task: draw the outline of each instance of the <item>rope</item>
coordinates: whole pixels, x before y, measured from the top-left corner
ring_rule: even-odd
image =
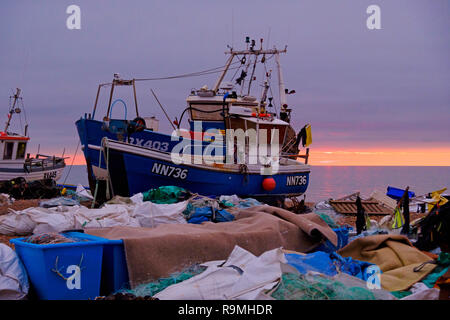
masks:
[[[69,168],[69,170],[67,174],[63,183],[63,185],[65,185],[68,177],[70,173],[73,166],[74,161],[76,157],[80,144],[80,141],[78,141],[78,142],[75,154],[72,160],[72,162]]]
[[[201,71],[183,74],[171,76],[162,77],[148,78],[139,78],[133,80],[135,81],[147,81],[166,80],[182,78],[198,76],[206,75],[216,73],[222,72],[225,70],[224,66],[220,66],[214,68],[208,69]],[[233,70],[240,69],[241,67],[241,62],[240,60],[230,64],[230,66],[233,65],[239,64],[239,66],[231,68],[228,68],[228,70]],[[273,53],[270,57],[266,58],[266,61],[274,57]],[[262,60],[258,60],[255,62],[259,62]]]
[[[189,73],[178,75],[162,77],[148,78],[143,78],[133,79],[136,81],[148,81],[163,80],[167,80],[181,78],[189,77],[198,76],[216,73],[222,72],[226,69],[223,68],[226,66],[221,66],[219,67],[213,68],[201,71]],[[229,68],[229,70],[233,70],[240,67],[235,67],[233,68]],[[241,62],[239,61],[230,64],[234,65]]]
[[[109,165],[109,151],[110,149],[107,145],[106,147],[106,156],[105,160],[107,173],[107,181],[108,179],[106,186],[106,195],[107,199],[110,199],[110,192],[109,188],[111,187],[111,191],[113,198],[114,196],[114,192],[112,187],[112,183],[110,178]],[[102,140],[102,143],[103,151],[105,147],[104,147],[106,139],[106,137],[105,136]]]
[[[96,178],[96,184],[94,193],[94,197],[93,201],[91,205],[91,209],[93,209],[95,205],[97,198],[98,189],[99,181],[99,180],[100,179]],[[101,166],[101,156],[102,152],[100,150],[99,153],[99,159],[98,164],[99,162],[99,169]],[[102,147],[103,145],[103,139],[102,141]]]
[[[25,122],[26,125],[28,125],[28,121],[27,119],[25,107],[23,102],[23,98],[21,98],[21,105],[23,110]]]

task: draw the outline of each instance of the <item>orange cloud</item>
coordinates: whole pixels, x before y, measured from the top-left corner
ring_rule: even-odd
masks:
[[[450,148],[431,148],[427,149],[421,148],[387,149],[316,149],[311,148],[309,162],[312,165],[321,166],[450,166]]]

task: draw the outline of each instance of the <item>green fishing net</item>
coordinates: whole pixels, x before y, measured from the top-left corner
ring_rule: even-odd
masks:
[[[327,214],[322,212],[316,212],[318,211],[314,212],[332,228],[339,228],[340,226],[334,220],[334,219]]]
[[[139,285],[133,289],[127,289],[119,291],[122,293],[129,293],[139,297],[153,296],[159,292],[172,285],[189,279],[203,272],[206,268],[199,265],[194,265],[179,272],[171,274],[168,278],[161,278],[156,281]]]
[[[153,189],[148,190],[147,192],[143,192],[143,201],[150,201],[154,203],[163,204],[171,204],[176,203],[180,201],[185,200],[189,197],[189,192],[181,187],[173,186],[161,186],[161,187]]]
[[[410,291],[393,291],[390,293],[396,297],[396,298],[401,299],[406,297],[412,294],[412,292]]]
[[[352,286],[347,286],[341,282],[331,278],[319,275],[302,274],[284,273],[282,276],[281,282],[275,291],[270,295],[277,300],[376,300],[376,298],[370,290],[362,287]]]

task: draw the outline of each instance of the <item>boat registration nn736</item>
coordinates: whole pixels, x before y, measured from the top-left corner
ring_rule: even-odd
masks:
[[[306,185],[307,183],[307,179],[306,175],[299,175],[295,176],[287,176],[286,186],[295,186]]]
[[[156,174],[165,176],[178,179],[182,179],[182,180],[186,179],[188,171],[188,169],[183,169],[176,167],[155,162],[153,165],[151,172]]]

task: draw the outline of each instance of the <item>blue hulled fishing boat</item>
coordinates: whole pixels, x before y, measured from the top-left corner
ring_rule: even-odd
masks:
[[[205,86],[197,90],[192,90],[187,99],[187,106],[181,113],[180,118],[170,122],[174,130],[171,134],[158,132],[158,123],[155,118],[141,117],[138,110],[135,82],[155,79],[141,79],[123,80],[117,74],[111,83],[99,85],[93,112],[78,120],[76,124],[86,161],[91,189],[102,187],[110,191],[110,195],[128,196],[164,185],[177,185],[199,194],[215,196],[236,194],[240,196],[262,197],[267,196],[298,196],[304,194],[308,186],[310,169],[308,164],[309,148],[302,156],[299,151],[300,141],[307,147],[310,142],[309,125],[305,125],[297,134],[291,125],[291,111],[287,103],[287,95],[295,92],[285,89],[280,63],[280,54],[287,50],[262,49],[262,38],[260,49],[255,48],[255,41],[247,38],[247,49],[238,51],[228,50],[229,58],[224,66],[195,73],[196,76],[218,71],[220,75],[212,89]],[[133,88],[136,115],[133,120],[127,120],[127,107],[122,99],[113,100],[114,90],[116,86],[129,86]],[[271,79],[271,69],[266,66],[273,57],[278,75],[278,85],[280,101],[279,110],[273,102],[273,96],[268,96]],[[95,119],[100,89],[111,86],[106,116],[101,120]],[[263,89],[259,99],[251,94],[252,83],[256,83],[255,70],[258,65],[264,66],[265,72],[259,83]],[[123,119],[111,119],[112,109],[118,103],[122,105],[125,113]],[[179,129],[185,113],[188,117],[189,129]],[[236,70],[229,82],[224,81],[229,70]],[[168,117],[156,96],[152,91],[158,103]]]

